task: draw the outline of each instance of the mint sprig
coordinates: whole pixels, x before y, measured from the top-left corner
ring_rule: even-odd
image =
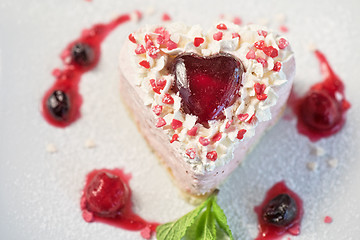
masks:
[[[175,221],[164,224],[157,227],[157,234],[156,236],[158,240],[178,240],[182,239],[201,240],[216,240],[220,230],[227,235],[231,240],[234,240],[230,229],[227,223],[226,217],[223,211],[217,203],[217,191],[212,195],[200,205],[192,211],[188,213],[179,219]]]

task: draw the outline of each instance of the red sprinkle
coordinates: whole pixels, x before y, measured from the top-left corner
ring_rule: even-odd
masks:
[[[260,94],[264,93],[265,89],[266,89],[266,85],[265,84],[255,83],[254,86],[256,94]]]
[[[275,62],[274,64],[273,71],[279,72],[280,71],[282,66],[281,62]]]
[[[182,122],[176,119],[173,119],[171,125],[174,130],[175,130],[180,127],[182,126]]]
[[[258,96],[257,94],[257,99],[261,101],[266,100],[267,99],[267,95],[265,94],[259,94]]]
[[[163,34],[166,30],[165,31],[164,27],[159,27],[155,29],[154,33],[156,33],[162,35],[162,32]]]
[[[149,34],[145,34],[144,39],[145,42],[152,41],[150,35]]]
[[[200,137],[199,140],[200,144],[204,146],[206,146],[210,144],[210,140],[204,137]]]
[[[152,109],[155,114],[155,115],[159,116],[161,114],[163,107],[159,105],[155,105]]]
[[[187,135],[192,136],[196,136],[197,132],[197,128],[198,129],[195,125],[193,128],[187,131]]]
[[[264,92],[266,88],[266,85],[265,84],[255,83],[254,86],[255,92],[257,96],[257,99],[260,100],[264,100],[268,97],[267,96]]]
[[[158,118],[156,125],[156,127],[158,127],[159,128],[164,126],[165,124],[166,126],[166,122],[163,118],[159,117],[161,118]]]
[[[160,94],[160,89],[157,88],[156,84],[155,79],[150,79],[149,81],[151,86],[152,86],[153,91],[159,94]]]
[[[288,27],[284,26],[286,25],[281,25],[279,29],[281,29],[279,30],[285,33],[289,31]]]
[[[260,57],[256,59],[258,63],[261,63],[263,67],[265,67],[267,63],[267,62],[264,58],[260,58]]]
[[[171,138],[170,143],[174,143],[172,142],[177,141],[179,136],[177,135],[179,134],[175,134],[172,136],[172,140]]]
[[[267,32],[267,31],[262,30],[258,30],[258,34],[259,36],[263,36],[266,37],[268,33]]]
[[[145,34],[144,39],[145,43],[150,42],[152,42],[151,38],[149,34]]]
[[[145,44],[146,49],[150,48],[151,46],[155,46],[154,45],[153,41],[152,41],[150,36],[147,34],[146,34],[144,38]]]
[[[150,79],[149,82],[150,80],[150,85],[151,85],[154,92],[158,94],[160,94],[160,91],[163,90],[166,84],[166,80],[164,79],[159,79],[155,81],[154,79]]]
[[[214,34],[213,35],[213,39],[217,41],[218,41],[222,40],[223,34],[222,32],[218,32]]]
[[[245,129],[242,129],[238,131],[237,138],[240,140],[244,138],[244,133],[245,135],[246,131]]]
[[[166,94],[165,94],[162,100],[163,103],[168,104],[173,104],[174,103],[174,99],[170,96],[172,95]]]
[[[278,56],[278,50],[271,46],[267,46],[269,47],[265,47],[264,46],[263,51],[266,55],[271,57],[274,58]]]
[[[282,38],[280,38],[278,44],[279,49],[283,49],[287,47],[289,44],[289,43],[286,39]]]
[[[215,151],[210,151],[212,152],[208,152],[206,156],[208,160],[209,159],[211,161],[215,161],[217,158],[217,152]]]
[[[225,129],[228,129],[231,125],[233,121],[234,120],[229,120],[226,124]]]
[[[170,39],[167,43],[167,49],[170,50],[176,49],[178,47],[177,44],[178,43],[176,43],[171,40]]]
[[[166,13],[165,12],[162,16],[162,21],[170,21],[171,19],[170,15]]]
[[[227,26],[225,24],[221,23],[217,25],[216,28],[220,30],[227,30]]]
[[[243,24],[242,23],[242,19],[238,17],[236,17],[233,19],[233,23],[239,25]]]
[[[219,141],[222,137],[222,133],[220,132],[219,132],[213,136],[211,140],[214,142],[215,142]]]
[[[254,45],[255,48],[262,50],[265,45],[265,41],[263,40],[262,40],[255,42]]]
[[[249,116],[250,115],[246,113],[244,114],[240,114],[239,113],[238,118],[240,121],[241,122],[247,121],[246,120]]]
[[[326,216],[324,219],[324,223],[325,223],[329,224],[333,222],[333,220],[330,216]]]
[[[136,50],[135,48],[135,53],[138,54],[142,54],[146,52],[146,51],[143,45],[139,44],[138,43]]]
[[[159,88],[160,87],[161,90],[164,89],[165,86],[167,81],[165,80],[167,79],[161,78],[156,80],[156,84]]]
[[[167,43],[170,39],[170,35],[168,31],[167,31],[162,27],[160,27],[155,29],[154,33],[159,34],[157,38],[157,42],[161,45],[163,45]]]
[[[185,153],[187,154],[185,155],[188,155],[190,159],[194,159],[196,156],[196,149],[194,148],[190,148],[188,149],[187,149]]]
[[[253,124],[251,123],[255,122],[256,118],[255,112],[248,121],[249,124]]]
[[[144,67],[144,68],[149,69],[150,67],[150,63],[148,61],[144,60],[142,61],[138,64]]]
[[[255,59],[256,55],[255,57],[255,51],[252,49],[250,49],[246,56],[247,59]]]
[[[194,45],[195,47],[199,47],[203,42],[204,44],[205,39],[204,41],[204,38],[200,37],[195,37],[194,40]]]
[[[148,54],[151,58],[156,59],[158,57],[158,53],[160,52],[159,48],[158,48],[155,46],[149,46],[147,49]]]
[[[136,43],[137,43],[135,38],[133,34],[132,32],[131,35],[130,33],[128,37],[131,42]]]
[[[239,38],[240,39],[241,38],[239,34],[237,33],[232,33],[232,38],[234,39],[235,38]]]

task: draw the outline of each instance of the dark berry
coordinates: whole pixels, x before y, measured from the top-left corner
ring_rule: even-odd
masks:
[[[280,194],[274,198],[269,201],[267,205],[263,208],[262,212],[263,220],[268,223],[273,225],[280,226],[286,226],[292,223],[296,216],[298,211],[296,202],[295,201],[292,197],[287,194]]]
[[[53,117],[57,120],[66,120],[68,116],[70,108],[70,104],[69,99],[65,92],[64,92],[60,90],[55,90],[49,97],[47,101],[47,106],[49,111]]]
[[[109,217],[116,215],[118,211],[124,207],[128,197],[128,192],[127,188],[123,182],[118,176],[111,174],[107,172],[100,172],[94,176],[90,183],[85,191],[86,198],[88,210],[89,210],[100,215]]]
[[[301,113],[302,118],[305,124],[312,128],[316,130],[324,131],[329,130],[336,126],[341,119],[341,112],[337,103],[327,92],[323,91],[311,91],[305,98],[302,103],[300,107]]]
[[[88,66],[92,64],[94,62],[95,58],[95,54],[93,48],[88,45],[89,44],[81,43],[76,43],[72,46],[71,51],[71,56],[72,62],[73,62],[81,66]]]

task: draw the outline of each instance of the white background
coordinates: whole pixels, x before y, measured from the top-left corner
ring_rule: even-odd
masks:
[[[252,208],[261,202],[266,191],[277,181],[285,179],[288,185],[303,198],[305,210],[301,235],[290,239],[357,239],[360,234],[360,181],[359,136],[360,114],[359,110],[360,72],[360,28],[359,1],[269,1],[162,1],[148,0],[144,1],[96,0],[89,2],[82,0],[55,0],[51,1],[27,0],[1,0],[0,5],[0,238],[6,240],[59,239],[100,239],[113,240],[141,239],[139,234],[96,223],[90,224],[83,222],[79,205],[80,196],[86,173],[95,168],[123,168],[134,175],[130,183],[133,190],[134,210],[146,219],[161,222],[172,220],[190,211],[193,207],[184,202],[165,171],[138,132],[120,100],[119,91],[118,52],[129,33],[145,23],[159,23],[163,12],[167,12],[176,20],[208,27],[222,14],[238,15],[246,22],[271,22],[276,30],[279,14],[287,16],[286,24],[290,31],[286,35],[290,41],[296,54],[297,68],[295,91],[301,95],[311,84],[321,80],[318,63],[308,45],[317,46],[328,58],[335,71],[339,74],[346,84],[346,94],[352,106],[347,115],[348,120],[343,130],[335,136],[315,143],[325,149],[325,156],[318,157],[310,153],[313,145],[306,137],[297,134],[294,121],[281,120],[263,139],[247,159],[244,165],[236,170],[220,189],[219,202],[228,216],[230,226],[236,239],[252,239],[256,233],[256,217]],[[39,111],[42,95],[53,82],[52,69],[62,65],[58,56],[67,43],[78,37],[82,29],[98,22],[106,22],[116,15],[138,9],[146,12],[152,9],[156,10],[152,16],[147,15],[140,24],[130,23],[117,29],[102,45],[103,55],[98,67],[84,76],[79,89],[84,99],[81,119],[66,129],[53,128],[44,121]],[[339,166],[333,169],[328,166],[327,160],[332,157],[338,158]],[[51,154],[45,150],[48,143],[54,144],[59,152]],[[88,139],[93,139],[97,146],[92,150],[83,146]],[[316,162],[319,168],[313,172],[306,168],[307,162]],[[333,224],[324,224],[323,219],[326,214],[334,218]]]

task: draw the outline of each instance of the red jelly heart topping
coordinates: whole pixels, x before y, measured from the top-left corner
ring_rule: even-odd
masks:
[[[242,76],[244,69],[242,62],[229,54],[221,54],[205,57],[194,54],[184,54],[179,56],[174,59],[173,68],[173,72],[175,76],[175,85],[173,90],[176,92],[178,91],[182,100],[182,110],[186,113],[198,116],[198,122],[206,126],[208,120],[220,119],[224,118],[223,110],[235,102],[238,95],[239,90],[241,86]]]
[[[89,210],[100,215],[104,216],[108,216],[115,215],[120,209],[124,207],[128,197],[128,191],[126,187],[120,178],[107,172],[99,172],[91,181],[86,190],[85,189],[85,194],[87,202],[87,206]]]

